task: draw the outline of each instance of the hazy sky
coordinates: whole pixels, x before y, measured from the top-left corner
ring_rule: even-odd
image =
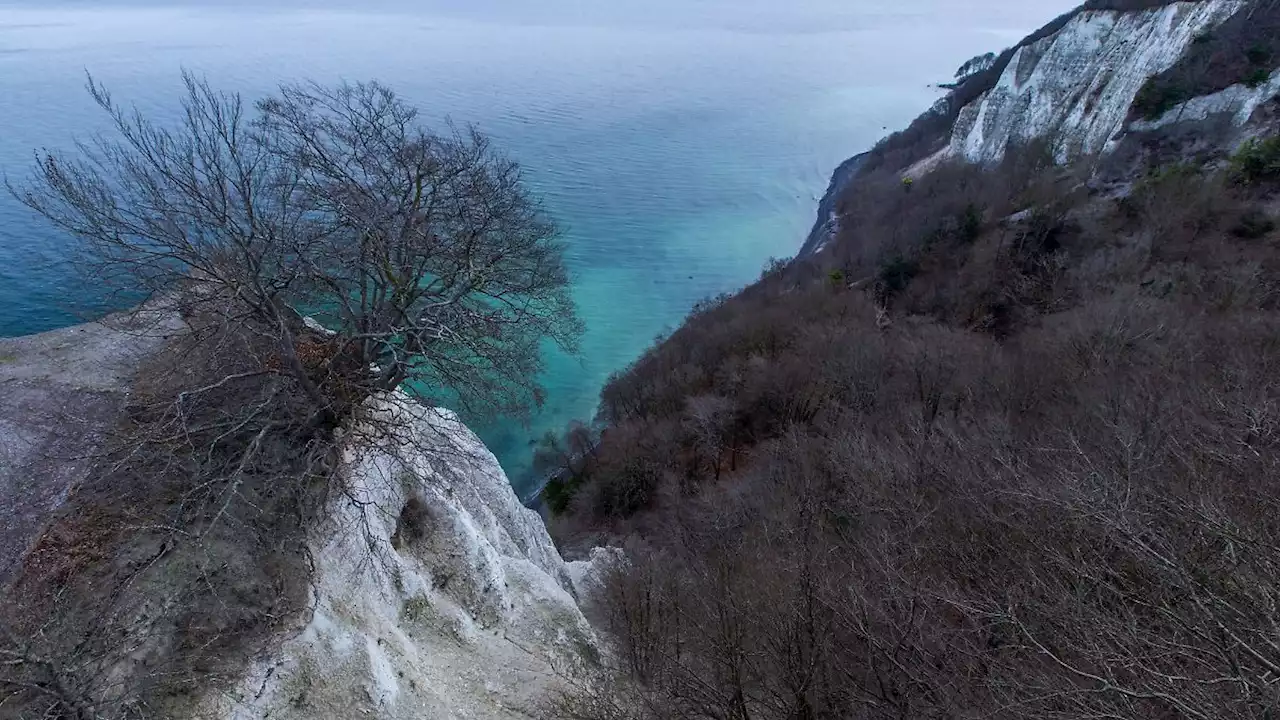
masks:
[[[110,6],[175,7],[245,7],[257,10],[298,8],[442,14],[479,19],[491,16],[509,22],[516,18],[532,23],[637,23],[685,27],[709,24],[723,26],[729,14],[741,29],[782,30],[825,32],[873,28],[879,15],[885,24],[899,26],[902,18],[916,17],[929,24],[988,25],[993,31],[1022,34],[1079,4],[1073,0],[537,0],[267,0],[0,0],[0,6],[105,8]],[[822,8],[822,22],[814,23],[812,8]]]

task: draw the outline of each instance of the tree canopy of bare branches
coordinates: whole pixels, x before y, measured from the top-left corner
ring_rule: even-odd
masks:
[[[42,152],[30,183],[13,190],[24,203],[82,242],[80,259],[101,283],[136,299],[179,296],[188,313],[201,317],[206,329],[236,326],[273,339],[278,351],[272,370],[291,374],[316,406],[317,420],[333,422],[350,401],[409,382],[421,392],[477,410],[511,413],[526,410],[542,398],[537,384],[544,342],[573,351],[580,331],[557,231],[524,186],[519,166],[496,151],[480,131],[451,127],[443,135],[422,128],[417,111],[384,85],[366,83],[328,88],[313,84],[291,85],[253,105],[188,74],[180,124],[171,129],[120,103],[90,77],[88,91],[113,122],[114,134],[79,143],[77,155]],[[299,313],[314,313],[334,334],[318,357],[299,347]]]

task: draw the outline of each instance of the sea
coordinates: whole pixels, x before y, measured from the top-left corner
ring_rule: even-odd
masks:
[[[548,356],[545,406],[532,420],[471,419],[524,498],[539,487],[529,468],[533,444],[545,432],[593,415],[602,383],[675,325],[700,298],[739,288],[756,278],[767,260],[794,255],[804,239],[833,167],[931,106],[960,63],[977,54],[1006,47],[1073,4],[1066,0],[326,0],[86,1],[0,2],[0,175],[19,186],[29,174],[37,148],[71,150],[107,127],[84,89],[87,73],[126,103],[163,122],[173,118],[184,69],[206,78],[216,87],[257,99],[283,82],[380,80],[419,108],[424,123],[474,123],[523,166],[528,183],[564,231],[577,301],[587,329],[579,356]],[[95,289],[64,264],[71,243],[0,191],[0,336],[18,336],[82,322]]]

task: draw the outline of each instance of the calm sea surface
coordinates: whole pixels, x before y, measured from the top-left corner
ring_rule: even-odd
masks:
[[[54,2],[0,6],[0,171],[20,182],[37,147],[67,147],[103,126],[83,90],[86,69],[121,98],[161,117],[172,111],[183,67],[208,76],[216,86],[257,96],[286,80],[382,80],[420,107],[426,120],[475,122],[526,167],[531,182],[566,230],[579,303],[588,328],[581,358],[550,360],[547,410],[531,425],[495,422],[481,432],[523,493],[531,439],[573,417],[590,417],[606,375],[624,366],[701,297],[739,287],[754,278],[768,257],[792,255],[800,245],[832,167],[914,117],[938,96],[930,87],[974,54],[1004,47],[1073,3],[1068,0],[706,0],[375,1],[183,3],[156,1],[130,4]],[[68,245],[5,195],[0,197],[0,336],[22,335],[78,322],[91,289],[71,280],[61,261]]]

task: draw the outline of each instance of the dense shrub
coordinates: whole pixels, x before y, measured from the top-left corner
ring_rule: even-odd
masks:
[[[1170,109],[1194,97],[1192,88],[1188,85],[1182,84],[1180,79],[1163,79],[1153,75],[1146,80],[1135,97],[1131,110],[1139,117],[1148,120],[1154,120],[1161,117]]]
[[[1252,139],[1246,142],[1232,158],[1232,168],[1237,180],[1244,184],[1253,184],[1274,181],[1280,178],[1280,135],[1261,139]]]
[[[931,327],[918,339],[869,337],[856,353],[872,393],[888,402],[829,417],[815,434],[797,429],[757,448],[755,466],[729,491],[710,491],[664,516],[662,531],[631,551],[632,566],[608,583],[605,625],[617,642],[621,667],[639,683],[631,717],[890,718],[986,716],[1004,718],[1147,717],[1264,718],[1275,699],[1267,668],[1279,658],[1268,642],[1269,597],[1280,555],[1280,528],[1272,511],[1280,470],[1280,436],[1248,419],[1278,397],[1280,379],[1269,366],[1277,328],[1275,317],[1195,318],[1176,305],[1125,298],[1069,313],[1009,346]],[[847,340],[870,328],[855,325]]]
[[[965,244],[970,244],[976,241],[980,235],[983,227],[983,215],[981,209],[974,203],[969,203],[965,208],[958,222],[958,239]]]
[[[1243,83],[1250,88],[1256,88],[1261,86],[1269,81],[1271,73],[1269,69],[1264,67],[1259,67],[1251,70],[1247,73],[1243,79]]]

